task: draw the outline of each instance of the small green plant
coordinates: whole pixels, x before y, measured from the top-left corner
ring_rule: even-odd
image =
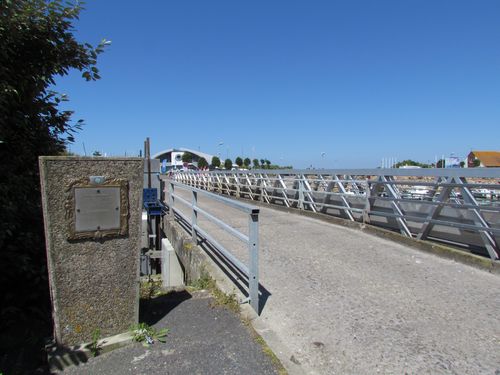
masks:
[[[210,290],[214,288],[215,288],[215,281],[206,273],[202,272],[202,276],[198,279],[193,282],[189,285],[193,290]]]
[[[236,313],[240,312],[240,305],[234,293],[226,294],[216,287],[215,289],[211,290],[215,300],[212,306],[221,306],[226,308]]]
[[[202,276],[198,279],[190,284],[190,288],[193,290],[207,290],[213,295],[214,299],[212,306],[221,306],[226,308],[234,312],[240,312],[240,306],[238,302],[234,293],[226,294],[219,289],[216,284],[215,280],[209,276],[206,272],[202,272]]]
[[[167,335],[169,330],[166,327],[158,331],[152,327],[145,323],[140,323],[132,328],[133,340],[137,342],[142,342],[143,346],[148,347],[153,344],[156,340],[163,343],[167,342],[165,338]]]
[[[140,286],[140,299],[150,299],[158,296],[164,294],[164,290],[162,288],[162,284],[161,279],[155,279],[150,275],[146,280],[142,279]]]
[[[92,335],[92,339],[91,343],[87,346],[90,351],[94,357],[98,356],[100,353],[102,349],[102,344],[98,343],[101,337],[101,333],[99,328],[98,328],[93,331]]]

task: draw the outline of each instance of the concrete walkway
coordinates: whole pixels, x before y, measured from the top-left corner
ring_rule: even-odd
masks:
[[[238,315],[221,307],[213,307],[212,300],[207,292],[196,292],[191,295],[184,291],[154,298],[141,307],[141,321],[146,322],[157,329],[168,328],[169,332],[165,343],[156,343],[148,348],[136,343],[90,359],[85,363],[65,369],[63,374],[94,374],[111,375],[134,374],[161,375],[170,374],[174,375],[213,374],[260,374],[267,375],[278,374],[278,370],[253,337],[251,332],[242,323]]]
[[[260,282],[271,293],[262,310],[260,321],[271,330],[280,343],[274,347],[276,354],[288,356],[308,374],[500,374],[500,277],[496,275],[426,253],[352,229],[338,226],[302,216],[261,207],[260,224]],[[205,199],[200,199],[201,207],[241,230],[246,228],[248,219],[241,214]],[[199,220],[200,225],[243,259],[248,259],[246,248],[205,220]]]

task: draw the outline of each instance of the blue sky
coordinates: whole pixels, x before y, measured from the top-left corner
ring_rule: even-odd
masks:
[[[137,155],[146,137],[151,137],[152,153],[171,147],[187,147],[227,157],[245,156],[270,159],[274,163],[298,167],[358,168],[379,166],[383,157],[433,162],[436,155],[466,155],[471,149],[500,150],[500,1],[421,0],[291,1],[222,1],[214,0],[142,1],[88,0],[75,30],[79,40],[96,44],[104,37],[113,42],[98,62],[102,80],[86,83],[77,72],[57,80],[57,90],[70,96],[69,108],[75,110],[74,120],[83,118],[86,123],[70,150],[81,154],[99,150],[111,155]]]

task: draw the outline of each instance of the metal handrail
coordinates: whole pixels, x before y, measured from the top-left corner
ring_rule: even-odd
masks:
[[[248,278],[249,295],[248,300],[252,308],[259,314],[259,268],[258,264],[259,252],[259,208],[247,204],[223,197],[222,196],[169,179],[165,179],[166,187],[165,191],[169,209],[169,215],[174,219],[176,214],[191,226],[191,235],[194,242],[198,242],[198,237],[203,238],[216,248],[227,260]],[[198,196],[202,196],[218,202],[235,209],[248,215],[248,236],[234,228],[205,210],[198,206]],[[249,265],[245,264],[240,260],[210,234],[198,225],[198,214],[204,217],[210,222],[215,224],[229,234],[246,244],[249,252]],[[177,201],[191,208],[191,218],[186,217],[176,206]],[[175,193],[176,189],[188,191],[191,195],[191,203],[187,200]]]
[[[182,172],[173,174],[176,180],[205,190],[263,202],[344,217],[351,220],[398,230],[405,236],[442,241],[468,247],[485,249],[492,260],[500,259],[499,237],[500,221],[500,168],[476,168],[458,169],[384,169],[296,170],[261,170],[239,171]],[[489,198],[481,197],[480,188],[487,189]]]

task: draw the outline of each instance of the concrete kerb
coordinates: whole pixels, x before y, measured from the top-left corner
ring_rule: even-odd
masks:
[[[52,341],[46,345],[46,349],[49,367],[51,372],[61,372],[66,368],[72,366],[77,366],[88,361],[89,358],[93,357],[93,353],[90,349],[92,343],[85,343],[77,346],[67,347],[59,347]],[[126,332],[98,340],[96,346],[100,355],[128,345],[133,342],[133,336],[131,332]]]
[[[170,218],[164,219],[164,232],[174,248],[179,259],[184,268],[186,285],[197,280],[207,274],[215,280],[217,288],[226,294],[234,294],[239,302],[247,298],[234,284],[226,273],[217,266],[217,265],[205,251],[193,242],[191,238],[180,225]],[[248,303],[240,304],[240,314],[242,321],[247,322],[251,325],[256,333],[261,336],[280,361],[283,366],[290,375],[301,375],[308,372],[303,365],[298,365],[291,360],[292,356],[292,351],[280,340],[272,329],[257,314]]]
[[[255,201],[251,201],[253,205],[277,210],[283,212],[291,213],[300,215],[338,225],[353,229],[357,229],[370,234],[409,246],[417,250],[433,254],[440,257],[453,260],[457,262],[490,272],[494,274],[500,275],[500,261],[495,261],[488,258],[473,254],[451,247],[433,242],[419,240],[407,237],[399,233],[388,230],[365,223],[355,222],[349,220],[320,213],[308,211]],[[249,199],[229,197],[233,199],[248,201]]]

